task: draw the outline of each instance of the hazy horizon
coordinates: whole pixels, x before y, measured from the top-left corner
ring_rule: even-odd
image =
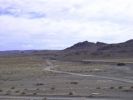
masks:
[[[98,41],[94,42],[86,40],[84,41],[80,41],[70,45],[64,48],[60,49],[13,49],[9,50],[11,49],[7,50],[0,50],[1,51],[32,51],[36,50],[35,51],[37,50],[40,51],[38,50],[42,51],[40,50],[48,51],[46,50],[51,51],[49,50],[54,51],[59,50],[63,50],[76,44],[80,42],[84,42],[87,41],[92,43],[103,42],[101,43],[114,44],[121,43],[131,40],[133,40],[133,39],[130,39],[120,42],[109,43],[101,41]]]
[[[0,51],[15,50],[61,50],[73,45],[73,44],[84,41],[95,42],[116,43],[124,42],[128,40],[133,39],[133,11],[132,13],[133,7],[133,0],[68,0],[31,0],[0,0],[0,41],[1,39],[0,46]]]

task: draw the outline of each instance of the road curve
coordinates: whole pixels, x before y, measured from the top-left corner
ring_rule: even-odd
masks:
[[[126,79],[122,78],[111,77],[105,76],[96,75],[88,74],[83,74],[77,73],[67,72],[55,70],[52,69],[56,67],[57,66],[54,66],[52,62],[49,60],[47,60],[48,67],[44,68],[44,71],[50,71],[53,72],[58,73],[62,74],[60,73],[65,74],[77,76],[84,77],[91,77],[95,78],[108,79],[109,80],[122,82],[129,83],[133,84],[133,80]]]

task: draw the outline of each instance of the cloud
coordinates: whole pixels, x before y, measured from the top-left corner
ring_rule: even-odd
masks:
[[[32,18],[40,18],[45,17],[45,13],[41,12],[36,12],[38,11],[31,10],[27,8],[27,11],[25,7],[24,8],[20,6],[20,8],[18,4],[17,6],[14,4],[10,4],[9,2],[9,5],[2,7],[1,5],[0,10],[0,15],[6,15],[15,17],[19,17]]]
[[[31,0],[0,0],[0,40],[2,41],[0,44],[1,48],[0,50],[24,49],[63,49],[77,42],[86,40],[91,41],[101,41],[110,43],[117,42],[121,42],[131,38],[133,38],[133,28],[132,30],[133,24],[133,1],[131,0]]]

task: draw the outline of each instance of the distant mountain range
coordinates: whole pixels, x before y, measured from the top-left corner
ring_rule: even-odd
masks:
[[[122,57],[133,58],[133,39],[127,41],[126,42],[111,44],[100,42],[95,43],[86,41],[77,43],[78,44],[74,44],[74,45],[63,50],[23,50],[7,51],[2,51],[0,52],[0,56],[6,56],[4,55],[8,56],[13,55],[17,56],[24,55],[30,55],[41,56],[45,58],[49,57],[55,59],[78,59],[95,58],[120,58]]]

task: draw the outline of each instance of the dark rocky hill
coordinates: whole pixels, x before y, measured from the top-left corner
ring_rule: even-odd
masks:
[[[108,45],[105,43],[99,42],[95,43],[86,41],[82,42],[80,42],[70,47],[65,49],[66,50],[70,51],[73,50],[84,50],[93,51],[98,49],[98,48]]]
[[[121,43],[110,44],[99,42],[95,43],[86,41],[82,42],[80,42],[70,47],[65,49],[64,51],[63,49],[64,55],[64,57],[72,58],[74,57],[78,58],[99,57],[133,57],[133,39],[131,40],[129,40],[125,42]]]

